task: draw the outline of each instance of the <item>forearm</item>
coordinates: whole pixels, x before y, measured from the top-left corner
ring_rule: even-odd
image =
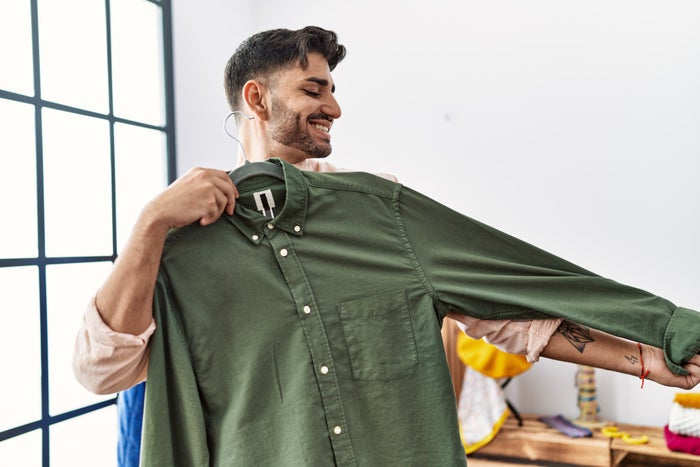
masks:
[[[691,389],[700,382],[700,356],[694,356],[682,366],[688,374],[683,375],[675,374],[668,368],[662,349],[648,345],[637,343],[567,321],[563,321],[542,352],[542,356],[558,360],[610,370],[640,377],[643,383],[645,378],[663,385],[685,389]]]
[[[128,241],[116,262],[112,271],[98,292],[95,302],[103,322],[114,331],[136,335],[142,333],[152,322],[152,303],[155,284],[168,226],[155,220],[155,216],[146,209],[142,213],[134,228]]]
[[[640,351],[636,343],[599,331],[584,327],[568,321],[563,321],[542,351],[541,355],[548,358],[604,369],[637,376],[641,375],[641,366]],[[652,362],[645,360],[645,366],[649,366]],[[653,358],[650,353],[649,360]],[[645,352],[644,357],[648,357]]]

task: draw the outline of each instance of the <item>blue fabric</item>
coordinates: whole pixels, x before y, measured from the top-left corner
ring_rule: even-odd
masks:
[[[145,386],[145,381],[140,384],[120,393],[117,399],[119,429],[118,438],[118,450],[117,454],[119,467],[138,467],[139,465],[144,402]]]

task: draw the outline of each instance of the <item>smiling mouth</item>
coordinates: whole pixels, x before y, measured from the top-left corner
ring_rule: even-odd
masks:
[[[330,129],[330,125],[328,126],[327,126],[320,124],[315,123],[310,125],[312,126],[312,127],[317,129],[326,133],[329,133]]]

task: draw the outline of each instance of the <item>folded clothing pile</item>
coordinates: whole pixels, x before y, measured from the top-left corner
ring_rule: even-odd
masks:
[[[674,451],[700,455],[700,393],[677,393],[674,398],[670,413],[669,422],[664,428],[665,436],[667,445],[670,450]]]

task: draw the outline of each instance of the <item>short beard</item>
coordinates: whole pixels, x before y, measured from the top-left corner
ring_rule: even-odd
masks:
[[[303,152],[313,158],[324,158],[330,155],[332,149],[330,143],[322,144],[317,143],[303,126],[300,114],[296,114],[278,100],[273,98],[271,109],[271,115],[274,120],[271,124],[271,135],[272,139],[283,145],[296,149]]]

